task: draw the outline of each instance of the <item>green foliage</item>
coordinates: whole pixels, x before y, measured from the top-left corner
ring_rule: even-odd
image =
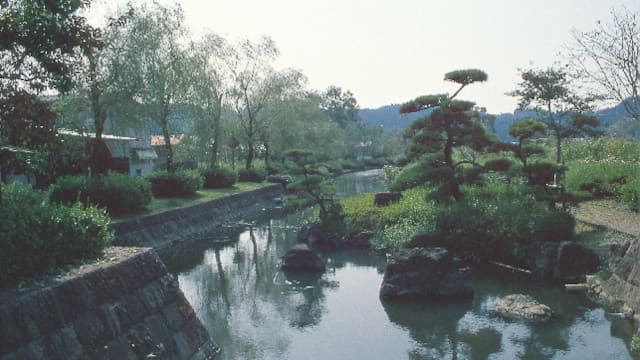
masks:
[[[151,186],[149,182],[142,178],[135,178],[124,174],[116,173],[108,173],[108,174],[95,177],[79,176],[64,176],[57,179],[56,183],[52,185],[51,200],[69,205],[79,201],[85,205],[93,204],[99,207],[104,207],[111,215],[118,215],[135,212],[141,210],[151,202]]]
[[[555,163],[539,161],[534,163],[529,164],[523,168],[523,172],[524,171],[528,179],[529,185],[536,185],[543,186],[548,183],[552,183],[554,180],[554,175],[558,174],[558,176],[563,173],[566,169],[566,167]]]
[[[417,187],[425,183],[427,179],[427,175],[426,173],[427,169],[421,161],[417,163],[413,163],[406,166],[400,170],[393,180],[389,185],[389,189],[392,191],[401,191]]]
[[[563,149],[566,161],[584,160],[585,161],[617,161],[640,162],[640,142],[630,140],[615,138],[599,138],[595,139],[588,139],[584,141],[575,141],[564,144]]]
[[[266,169],[259,167],[254,167],[247,169],[240,169],[238,172],[238,178],[240,182],[261,182],[265,180],[266,174]]]
[[[233,169],[226,167],[218,167],[216,168],[208,169],[202,172],[202,176],[204,177],[204,188],[222,188],[229,187],[233,186],[236,182],[238,178],[238,174]]]
[[[375,232],[379,232],[387,227],[401,222],[403,219],[412,223],[422,223],[434,210],[433,204],[425,202],[425,198],[429,192],[427,188],[422,187],[420,188],[414,188],[403,192],[402,197],[399,202],[383,207],[374,206],[374,194],[371,193],[344,199],[340,201],[344,209],[344,216],[348,234],[356,233],[362,230],[370,230]]]
[[[197,170],[181,170],[173,173],[162,171],[152,173],[147,175],[146,178],[150,181],[152,186],[151,189],[154,195],[160,197],[165,197],[184,196],[193,194],[203,186],[203,178]]]
[[[13,185],[0,185],[3,189],[3,202],[0,208],[0,266],[3,270],[0,274],[0,287],[13,284],[23,278],[41,274],[54,267],[69,264],[80,259],[98,256],[104,247],[114,238],[108,226],[110,220],[104,211],[91,206],[87,207],[77,204],[70,207],[49,202],[47,194],[40,191],[34,191],[13,183]]]
[[[394,182],[397,177],[402,169],[398,167],[391,165],[384,165],[382,169],[382,171],[381,176],[385,183],[387,187],[390,187]]]
[[[496,184],[491,186],[470,188],[466,189],[466,198],[464,202],[460,202],[438,209],[433,237],[442,245],[453,250],[486,259],[513,260],[522,260],[522,250],[531,243],[539,241],[561,241],[570,240],[574,234],[575,221],[571,215],[559,209],[551,209],[544,203],[537,201],[527,188],[518,186],[509,186],[502,184]]]
[[[613,197],[621,195],[622,187],[627,183],[640,179],[640,164],[622,161],[574,161],[569,164],[569,168],[565,175],[565,185],[569,191],[587,191],[597,198],[609,197]]]
[[[457,201],[461,200],[463,195],[460,188],[468,177],[463,176],[464,168],[471,166],[482,169],[473,156],[466,156],[462,159],[454,159],[454,153],[464,148],[478,152],[497,151],[498,147],[494,146],[496,141],[494,137],[488,135],[480,122],[476,121],[480,116],[473,102],[455,99],[459,92],[466,86],[475,82],[481,82],[487,80],[487,75],[483,71],[475,69],[453,71],[445,75],[445,80],[454,81],[462,86],[452,95],[444,94],[421,96],[401,106],[401,113],[409,113],[429,109],[433,109],[428,115],[413,122],[411,126],[405,133],[405,137],[411,140],[411,144],[407,152],[407,158],[422,163],[411,170],[409,181],[397,187],[411,186],[427,182],[433,185],[436,191],[431,198],[442,200],[447,200],[450,196]],[[460,152],[461,155],[467,152]]]
[[[271,175],[267,176],[266,181],[272,183],[277,183],[282,185],[286,188],[288,184],[294,183],[295,179],[293,176],[284,174],[279,174],[281,175]]]
[[[640,356],[640,334],[634,334],[631,340],[630,345],[630,350],[633,355],[637,357]]]
[[[640,178],[636,178],[623,185],[620,189],[620,197],[623,202],[632,210],[636,211],[640,211]]]

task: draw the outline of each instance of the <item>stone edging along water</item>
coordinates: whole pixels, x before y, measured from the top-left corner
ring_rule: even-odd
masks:
[[[15,289],[0,295],[0,359],[73,359],[88,358],[123,359],[153,357],[165,359],[191,359],[196,360],[214,358],[216,350],[209,335],[179,288],[176,278],[168,272],[161,258],[163,253],[170,254],[174,250],[206,239],[205,234],[225,232],[222,225],[257,220],[279,205],[275,199],[283,196],[283,186],[276,184],[259,189],[220,198],[200,204],[111,224],[116,236],[113,247],[106,248],[104,260],[81,266],[65,276],[45,280],[44,284],[25,289]]]
[[[114,246],[142,246],[154,248],[163,259],[176,246],[187,246],[195,242],[202,241],[203,237],[212,235],[216,230],[221,231],[222,225],[230,225],[240,222],[248,222],[262,217],[279,205],[274,199],[283,198],[283,188],[279,183],[258,189],[223,197],[188,207],[180,208],[110,224],[115,233]]]
[[[106,264],[94,263],[74,269],[70,275],[50,280],[48,284],[6,294],[0,298],[0,359],[135,359],[156,357],[163,359],[212,359],[217,350],[206,330],[179,288],[176,278],[170,274],[156,253],[147,248],[112,248],[105,249],[110,261]]]

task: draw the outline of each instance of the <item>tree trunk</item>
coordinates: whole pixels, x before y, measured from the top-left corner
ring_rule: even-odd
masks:
[[[264,156],[265,162],[265,166],[267,169],[267,171],[270,167],[270,158],[269,145],[266,141],[264,144],[265,148],[265,158]]]
[[[556,134],[556,160],[559,165],[561,162],[562,157],[561,152],[561,138],[560,134]]]
[[[94,118],[95,134],[95,138],[92,142],[90,139],[90,147],[89,162],[91,169],[91,175],[99,175],[105,172],[105,165],[101,162],[105,160],[101,155],[102,155],[101,151],[104,149],[102,136],[104,131],[104,125],[106,121],[106,112],[101,103],[100,102],[100,94],[96,84],[95,83],[91,85],[91,105]]]
[[[253,159],[254,155],[253,142],[250,140],[249,140],[247,146],[248,144],[248,151],[245,166],[246,169],[250,169]]]
[[[173,153],[172,146],[170,140],[170,134],[168,128],[168,123],[169,107],[170,99],[163,97],[163,101],[160,120],[163,135],[165,143],[165,147],[167,152],[167,159],[166,168],[168,172],[173,173],[175,172],[175,168],[173,162]]]

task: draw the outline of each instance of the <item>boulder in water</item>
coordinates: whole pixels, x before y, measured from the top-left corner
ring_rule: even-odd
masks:
[[[452,256],[446,249],[437,247],[430,248],[420,248],[404,249],[394,254],[386,269],[380,291],[380,297],[384,299],[394,299],[415,300],[449,298],[471,298],[474,290],[469,286],[469,271],[465,268],[460,268]]]
[[[309,248],[308,244],[296,244],[282,257],[280,266],[282,270],[313,272],[321,272],[325,270],[325,265],[321,258]]]
[[[518,294],[512,294],[502,298],[496,303],[495,312],[500,316],[510,319],[517,319],[537,323],[544,322],[550,319],[553,313],[551,309],[546,305],[539,303],[532,297],[528,295]]]

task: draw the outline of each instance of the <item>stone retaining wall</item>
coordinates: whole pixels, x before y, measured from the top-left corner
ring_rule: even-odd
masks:
[[[253,220],[260,217],[278,205],[274,200],[283,196],[283,189],[281,185],[275,184],[260,189],[236,194],[209,201],[205,203],[146,216],[112,224],[111,226],[115,233],[114,245],[121,246],[139,246],[154,247],[163,258],[163,251],[179,243],[193,241],[203,237],[222,225]]]
[[[606,281],[601,284],[602,296],[612,302],[623,302],[626,307],[635,311],[636,314],[640,314],[640,239],[636,239],[631,244],[622,257],[611,269],[612,273],[611,277]]]
[[[216,349],[212,343],[207,332],[180,290],[176,279],[168,272],[156,253],[148,249],[121,249],[118,258],[108,258],[108,265],[98,263],[81,267],[74,274],[50,281],[49,285],[14,291],[0,297],[0,356],[1,360],[18,359],[205,359],[214,357]]]

